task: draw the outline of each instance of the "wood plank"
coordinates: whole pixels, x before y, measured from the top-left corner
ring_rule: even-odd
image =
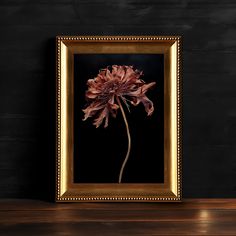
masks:
[[[194,210],[202,209],[219,210],[236,210],[236,199],[234,198],[188,198],[179,203],[55,203],[43,201],[26,199],[0,199],[0,211],[13,211],[17,210],[22,211],[26,210],[29,211],[36,211],[40,209],[41,211],[46,210],[54,211],[63,210],[79,210],[83,209],[90,210],[117,210],[115,211],[123,210],[127,211],[137,209],[147,210],[151,211],[166,210],[177,210],[181,209]]]
[[[35,235],[129,235],[235,235],[236,231],[236,199],[186,199],[181,203],[164,203],[159,204],[131,203],[88,203],[56,204],[47,202],[28,200],[13,200],[8,199],[0,201],[0,232],[4,235]]]

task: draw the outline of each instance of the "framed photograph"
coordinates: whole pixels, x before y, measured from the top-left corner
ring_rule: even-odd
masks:
[[[56,202],[145,202],[168,201],[181,201],[181,102],[181,38],[176,36],[57,36],[57,111],[56,122],[57,126],[56,145]]]

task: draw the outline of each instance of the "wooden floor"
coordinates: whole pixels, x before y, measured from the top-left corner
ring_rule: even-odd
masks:
[[[69,203],[59,204],[29,200],[0,200],[0,235],[9,236],[15,235],[18,236],[24,235],[25,236],[30,235],[34,236],[41,235],[59,236],[63,235],[95,236],[99,235],[103,236],[118,235],[216,235],[236,235],[236,199],[189,199],[179,203],[88,203]]]

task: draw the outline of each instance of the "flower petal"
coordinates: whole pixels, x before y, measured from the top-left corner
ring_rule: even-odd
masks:
[[[145,94],[149,88],[153,87],[156,83],[155,82],[151,82],[153,83],[145,84],[143,85],[136,90],[136,91],[128,93],[127,95],[131,96],[132,101],[131,103],[136,106],[137,105],[141,102],[144,106],[145,108],[146,113],[147,111],[148,116],[152,115],[152,114],[154,110],[153,102],[149,99],[148,98]]]
[[[102,123],[105,117],[105,123],[104,127],[105,129],[108,125],[109,112],[106,106],[101,112],[98,117],[98,118],[95,119],[93,124],[96,126],[97,129]]]
[[[83,119],[84,121],[88,118],[93,116],[94,115],[100,110],[104,108],[104,105],[101,104],[97,102],[94,102],[92,103],[86,108],[82,110],[85,114],[84,115],[84,119]]]
[[[109,69],[107,67],[106,72],[106,76],[108,80],[112,80],[113,77]]]
[[[148,116],[152,115],[152,114],[154,110],[153,102],[149,99],[148,100],[147,96],[143,95],[144,96],[141,96],[137,98],[134,99],[131,103],[136,106],[141,102],[142,103],[143,103],[145,110],[146,111]]]

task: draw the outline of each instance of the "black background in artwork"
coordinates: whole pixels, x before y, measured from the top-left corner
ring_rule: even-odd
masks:
[[[183,35],[183,99],[184,103],[183,110],[184,114],[183,123],[183,197],[236,197],[236,191],[236,84],[236,32],[235,27],[236,13],[236,0],[230,0],[98,0],[0,0],[0,27],[1,31],[0,44],[0,187],[0,198],[27,198],[54,199],[55,179],[55,55],[55,35]]]
[[[74,178],[75,182],[89,183],[117,183],[120,169],[127,151],[127,137],[125,125],[120,110],[119,110],[116,118],[109,117],[109,126],[104,129],[102,124],[97,130],[92,123],[96,116],[83,122],[83,110],[88,104],[85,99],[85,92],[87,89],[87,79],[94,79],[97,75],[100,69],[106,68],[113,65],[125,65],[132,66],[136,69],[143,71],[144,75],[141,78],[147,83],[156,82],[156,86],[149,90],[146,94],[149,99],[153,102],[155,111],[151,116],[147,116],[144,107],[141,103],[135,107],[130,105],[130,114],[124,106],[130,129],[131,137],[131,149],[130,156],[123,173],[122,183],[164,183],[164,130],[163,93],[164,87],[163,83],[164,79],[164,55],[158,54],[75,54],[74,59],[74,129]]]

